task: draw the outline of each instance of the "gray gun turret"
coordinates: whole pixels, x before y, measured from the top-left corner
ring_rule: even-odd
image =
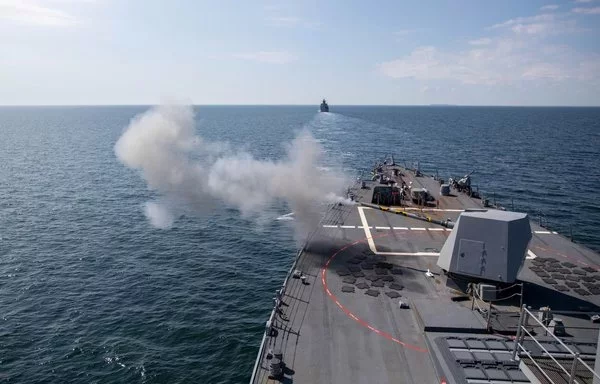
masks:
[[[462,178],[458,180],[458,185],[463,188],[470,188],[471,184],[471,177],[470,177],[474,172],[474,170],[467,174]]]

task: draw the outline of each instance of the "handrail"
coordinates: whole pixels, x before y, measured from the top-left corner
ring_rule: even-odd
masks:
[[[570,375],[570,373],[553,357],[551,353],[540,344],[531,333],[524,328],[523,329],[532,339],[556,364],[568,375]],[[519,347],[523,348],[522,346]]]
[[[297,265],[299,259],[315,232],[319,229],[321,223],[325,217],[331,210],[334,205],[332,204],[329,208],[327,212],[321,219],[319,223],[319,227],[308,236],[304,244],[297,253],[293,263],[285,277],[284,282],[281,288],[281,293],[283,297],[289,279]],[[255,378],[258,371],[259,362],[261,362],[265,347],[267,337],[266,328],[263,332],[263,336],[251,375],[250,384],[254,383]],[[273,309],[267,321],[268,324],[273,324],[276,315],[277,305]]]
[[[584,361],[579,357],[578,356],[578,360],[580,364],[581,364],[590,371],[592,372],[592,373],[595,377],[600,379],[600,375],[591,367]]]
[[[252,375],[250,380],[250,384],[254,383],[254,382],[258,368],[259,362],[261,362],[265,347],[267,336],[266,328],[263,332],[263,335],[255,363],[252,371]],[[284,291],[290,275],[297,264],[297,262],[306,245],[299,250],[295,259],[290,269],[287,274],[281,289]],[[266,324],[272,324],[274,323],[277,307],[276,305],[271,312],[268,319]]]
[[[526,333],[545,353],[549,357],[566,373],[570,383],[576,383],[575,377],[576,367],[580,364],[593,374],[594,378],[600,379],[600,375],[581,358],[579,353],[576,353],[559,338],[551,332],[549,328],[541,321],[537,318],[533,312],[528,309],[523,304],[521,311],[518,328],[517,338],[515,340],[516,346],[523,350],[531,360],[540,370],[545,377],[552,381],[539,366],[529,352],[528,353],[523,345],[523,341]],[[567,354],[573,358],[571,372],[567,371],[564,366],[555,359],[552,353],[542,346],[538,340],[525,328],[527,324],[523,324],[525,319],[528,319],[533,318],[537,324],[543,328],[546,334],[551,336],[554,340],[559,342],[567,352],[562,354]]]
[[[537,318],[533,313],[526,308],[525,307],[523,308],[540,326],[544,328],[543,329],[564,347],[570,354],[575,355],[575,352],[574,352],[555,335],[538,319]]]
[[[539,370],[550,382],[550,383],[554,384],[554,382],[549,376],[549,375],[544,372],[544,371],[534,359],[528,351],[521,345],[519,345],[519,348],[526,354]]]
[[[590,314],[590,311],[579,311],[557,310],[552,310],[553,315],[554,314],[561,315],[586,315]],[[520,313],[521,311],[522,310],[517,311],[510,309],[500,309],[499,307],[495,307],[497,313]],[[571,326],[568,328],[573,329],[591,329],[598,330],[598,327],[588,326],[590,327],[582,327],[580,326],[578,327]],[[537,311],[533,311],[533,313],[540,312],[539,310]]]

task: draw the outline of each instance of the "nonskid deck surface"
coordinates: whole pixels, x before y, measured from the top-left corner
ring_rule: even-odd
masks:
[[[258,360],[253,382],[340,383],[437,383],[444,377],[449,383],[470,380],[468,375],[497,377],[498,382],[528,382],[514,363],[505,361],[513,343],[500,336],[484,335],[486,320],[479,312],[470,310],[471,303],[456,303],[449,300],[458,293],[447,286],[447,278],[437,265],[437,256],[450,231],[442,226],[357,205],[333,207],[324,218],[320,227],[298,258],[296,268],[306,274],[306,284],[299,279],[288,277],[280,311],[272,324],[277,332],[266,336],[265,346]],[[563,273],[565,280],[542,280],[547,268],[563,269],[562,263],[571,263],[570,271],[583,271],[590,281],[599,281],[599,256],[556,233],[532,224],[533,238],[530,244],[530,252],[519,278],[534,287],[535,305],[556,305],[571,309],[600,304],[600,298],[592,282],[589,289],[581,280],[578,287],[559,292],[553,289],[566,283],[568,274]],[[421,208],[409,206],[401,209],[433,218],[455,220],[464,209],[482,209],[480,200],[456,192],[453,196],[439,196],[439,183],[431,177],[416,177],[403,169],[403,180],[426,188],[440,201],[436,207]],[[453,322],[466,322],[473,335],[456,325],[457,333],[440,334],[423,330],[432,307],[445,308],[450,330]],[[473,359],[472,365],[455,362],[455,354],[463,350],[452,347],[454,337],[472,341],[482,338],[481,350],[465,348]],[[285,366],[283,379],[269,379],[270,352],[282,353]],[[367,183],[367,188],[353,190],[356,200],[371,203],[373,183]],[[574,332],[576,342],[595,342],[598,334],[589,330]],[[478,358],[489,352],[495,360],[482,368]],[[583,319],[561,316],[568,328],[570,324],[582,325]],[[499,339],[507,349],[493,351],[487,346]],[[491,320],[501,326],[509,326],[510,321],[499,316]],[[507,302],[504,309],[517,312],[518,308]],[[409,303],[410,309],[400,308],[399,300]],[[433,278],[425,275],[428,270],[433,273]]]

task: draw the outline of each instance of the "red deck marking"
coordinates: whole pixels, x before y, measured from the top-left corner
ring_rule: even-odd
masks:
[[[406,348],[425,353],[427,350],[418,346],[403,342],[395,338],[390,334],[374,327],[351,312],[348,308],[341,304],[337,298],[329,289],[327,284],[326,275],[329,266],[331,262],[338,254],[351,247],[357,244],[367,241],[367,237],[363,239],[355,241],[346,245],[335,252],[330,257],[326,262],[321,272],[322,274],[321,281],[322,281],[324,290],[327,294],[346,315],[364,327],[389,340],[401,345]],[[376,237],[388,236],[391,234],[384,234]],[[376,238],[372,236],[371,238]]]

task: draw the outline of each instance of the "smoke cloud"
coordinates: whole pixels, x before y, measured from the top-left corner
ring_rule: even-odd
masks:
[[[283,201],[294,213],[297,235],[304,236],[318,223],[323,204],[347,201],[338,194],[348,185],[349,180],[339,172],[323,170],[324,150],[307,130],[300,132],[293,141],[286,146],[286,156],[280,160],[259,160],[243,150],[234,150],[227,143],[209,142],[196,134],[193,109],[189,106],[157,106],[133,119],[115,145],[115,152],[119,160],[128,167],[140,171],[149,188],[160,195],[159,201],[147,202],[144,211],[151,224],[159,228],[169,228],[177,217],[183,214],[200,214],[222,202],[238,209],[245,215],[259,215],[263,210],[277,201]]]

